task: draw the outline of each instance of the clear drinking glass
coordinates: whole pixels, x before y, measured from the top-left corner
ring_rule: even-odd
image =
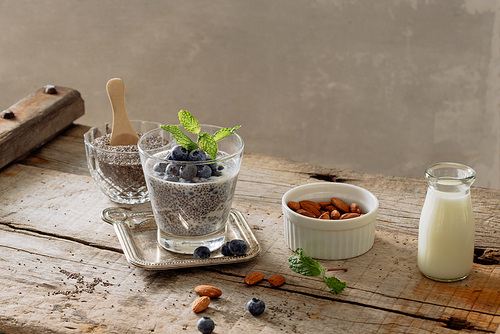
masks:
[[[105,123],[92,128],[84,134],[84,138],[87,160],[87,164],[91,175],[101,191],[113,201],[118,203],[129,204],[137,204],[149,201],[149,197],[140,159],[139,151],[136,145],[122,146],[109,146],[109,137],[112,131],[112,123]],[[135,120],[131,120],[131,124],[138,134],[141,135],[153,129],[160,127],[162,123]]]
[[[420,218],[418,244],[418,266],[423,275],[431,279],[444,282],[451,282],[465,279],[471,271],[473,262],[474,251],[475,226],[470,193],[470,188],[476,177],[475,171],[467,166],[455,163],[437,163],[427,168],[425,175],[428,182],[428,190]]]
[[[226,237],[226,227],[242,159],[244,144],[242,138],[237,134],[233,134],[218,142],[218,152],[216,160],[183,162],[168,160],[167,157],[171,150],[177,143],[170,133],[161,129],[156,129],[147,133],[139,140],[138,145],[151,202],[153,212],[158,229],[158,244],[167,250],[178,253],[192,254],[197,247],[206,245],[212,252],[224,244]],[[204,166],[212,167],[217,170],[216,175],[208,178],[196,178],[187,182],[183,178],[172,182],[166,179],[167,175],[164,171],[170,163],[178,168],[190,165],[200,169]],[[149,149],[147,143],[159,137],[169,143],[161,148]],[[209,125],[201,125],[201,132],[214,133],[221,127]],[[195,141],[198,136],[185,132]]]

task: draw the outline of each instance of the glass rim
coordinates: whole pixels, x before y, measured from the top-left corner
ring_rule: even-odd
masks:
[[[448,162],[440,162],[431,165],[426,169],[425,173],[425,177],[428,179],[454,180],[469,181],[476,179],[476,172],[470,167],[466,165],[460,163]],[[465,173],[464,177],[448,176],[439,176],[434,173],[438,169],[437,167],[449,168],[453,168],[464,171]]]
[[[216,159],[203,161],[178,161],[163,159],[151,154],[148,152],[142,149],[140,144],[146,137],[146,136],[155,131],[161,130],[166,131],[161,128],[151,130],[147,132],[140,137],[137,145],[139,152],[149,159],[152,159],[160,161],[171,162],[180,164],[191,165],[196,165],[211,164],[223,161],[229,160],[239,155],[243,152],[244,146],[244,142],[242,138],[239,134],[235,133],[227,137],[235,136],[240,140],[240,145],[235,152]],[[201,130],[204,127],[211,127],[221,129],[224,127],[207,124],[200,124]],[[181,126],[179,123],[174,125]]]
[[[88,138],[92,132],[96,129],[110,124],[112,129],[112,122],[105,122],[95,126],[91,127],[88,131],[84,133],[83,138],[84,136],[84,142],[87,146],[88,145],[94,149],[105,152],[110,153],[125,155],[135,155],[139,154],[139,151],[131,152],[123,152],[117,151],[110,149],[96,146],[91,142],[88,139]],[[160,127],[162,124],[161,122],[141,120],[130,120],[131,124],[133,122],[139,122],[142,124],[156,124]],[[151,131],[155,130],[154,128],[153,130],[149,130]],[[140,140],[142,136],[138,139]],[[124,145],[127,146],[131,146],[129,145]],[[103,135],[107,135],[107,132],[106,134]]]

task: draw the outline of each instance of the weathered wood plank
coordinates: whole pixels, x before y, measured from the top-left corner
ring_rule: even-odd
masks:
[[[423,328],[432,332],[452,333],[456,332],[443,326],[446,321],[433,314],[414,315],[404,309],[394,313],[387,300],[364,300],[359,297],[350,301],[350,293],[336,296],[326,293],[317,279],[292,279],[281,288],[271,288],[267,282],[252,287],[244,285],[242,275],[221,275],[216,271],[198,268],[159,272],[150,272],[131,267],[120,253],[74,242],[29,232],[20,233],[2,226],[0,236],[3,264],[0,268],[1,298],[0,330],[5,332],[28,333],[92,333],[120,333],[179,332],[184,329],[195,332],[194,327],[198,318],[204,315],[212,317],[217,323],[217,333],[242,333],[250,331],[312,333],[320,328],[333,333],[395,333],[420,332]],[[223,291],[221,298],[212,301],[208,310],[195,315],[189,308],[197,296],[193,291],[195,286],[203,283],[221,287]],[[262,316],[254,317],[244,310],[246,302],[256,296],[266,300],[267,310]],[[302,291],[296,289],[297,282],[302,282]],[[479,314],[470,311],[470,321],[474,314],[478,318]],[[483,329],[475,326],[470,332]],[[482,322],[474,321],[469,326]],[[283,273],[290,277],[294,274]]]
[[[0,169],[12,162],[26,155],[33,150],[41,146],[71,124],[75,120],[84,114],[84,102],[79,92],[73,89],[64,87],[55,87],[57,93],[53,94],[48,94],[44,92],[45,88],[40,89],[34,93],[16,103],[8,109],[15,113],[15,117],[11,119],[6,119],[0,118]]]
[[[64,274],[54,269],[59,267],[70,272],[80,272],[86,277],[96,277],[101,269],[120,280],[138,275],[144,284],[120,290],[112,301],[117,304],[124,300],[135,300],[135,311],[150,314],[150,318],[121,318],[101,305],[103,296],[93,294],[77,308],[64,310],[63,303],[15,296],[5,299],[10,305],[2,323],[26,321],[25,325],[37,329],[43,322],[32,323],[32,313],[48,315],[30,305],[59,305],[58,316],[51,315],[56,324],[69,322],[71,328],[84,328],[83,332],[101,328],[95,324],[106,324],[106,332],[121,332],[124,328],[119,325],[124,322],[138,334],[152,328],[162,329],[162,319],[173,319],[170,326],[194,326],[183,319],[194,319],[189,308],[192,299],[187,299],[185,293],[207,277],[227,288],[230,295],[243,304],[249,295],[240,296],[245,275],[258,269],[268,276],[277,273],[285,274],[289,282],[280,289],[271,289],[265,281],[259,286],[256,295],[270,297],[271,305],[278,309],[284,306],[299,307],[303,320],[289,319],[286,312],[280,313],[261,326],[248,320],[244,310],[234,311],[235,305],[231,299],[226,309],[222,307],[209,315],[221,321],[221,328],[237,332],[255,328],[270,332],[282,329],[307,332],[319,324],[312,321],[343,323],[340,328],[353,332],[405,332],[427,328],[433,332],[444,330],[443,325],[450,323],[450,316],[474,330],[489,331],[498,324],[498,291],[497,284],[500,280],[499,266],[474,265],[474,273],[465,281],[451,284],[435,283],[421,276],[416,266],[416,236],[377,228],[374,248],[363,256],[343,261],[322,261],[325,266],[348,266],[349,272],[336,274],[339,278],[349,283],[346,291],[339,295],[331,295],[318,278],[301,276],[289,270],[286,261],[291,252],[284,243],[280,205],[271,204],[277,209],[268,208],[269,204],[248,203],[237,200],[235,205],[247,218],[263,250],[256,260],[237,265],[153,273],[132,268],[125,262],[113,229],[99,219],[100,210],[115,205],[98,192],[91,178],[16,164],[0,173],[1,236],[0,245],[5,270],[0,276],[5,289],[27,293],[35,288],[26,278],[36,274],[50,278],[42,284],[42,295],[48,295],[61,288],[59,281],[64,279]],[[160,313],[152,307],[144,309],[135,290],[147,301],[159,300],[158,293],[163,294],[163,300],[182,299],[188,310]],[[164,277],[176,282],[172,289],[180,289],[184,294],[156,288],[154,296],[150,296],[145,281],[150,277]],[[274,190],[262,194],[279,193],[285,185],[275,181],[272,186]],[[250,184],[250,170],[242,173],[242,179]],[[49,266],[37,269],[42,255]],[[344,309],[349,316],[337,315],[336,308]],[[19,313],[21,309],[29,311],[23,321]],[[305,302],[312,309],[302,310],[301,301]],[[110,259],[119,264],[119,269],[109,265]],[[308,314],[319,315],[317,319],[308,318]],[[262,182],[256,182],[259,188],[265,187]],[[364,318],[373,312],[375,318]],[[234,320],[226,325],[226,317]],[[186,280],[194,282],[188,288]],[[248,186],[243,185],[243,191],[248,191]],[[31,264],[25,266],[21,259]],[[118,319],[113,324],[108,319]],[[126,319],[136,322],[133,326]],[[11,279],[14,270],[16,280]],[[238,187],[238,196],[242,196]]]
[[[379,215],[377,224],[379,228],[389,231],[403,232],[409,235],[418,235],[418,223],[425,196],[427,184],[424,178],[406,178],[383,175],[366,174],[353,171],[330,168],[291,161],[258,154],[247,153],[244,157],[235,197],[236,202],[257,205],[263,208],[281,210],[281,198],[284,193],[295,186],[313,182],[321,182],[321,179],[334,179],[340,182],[345,182],[363,187],[371,191],[378,197],[380,202]],[[22,163],[34,166],[81,175],[89,175],[86,165],[86,159],[83,144],[83,135],[89,128],[85,126],[74,125],[26,159]],[[498,248],[500,243],[500,196],[497,190],[475,187],[471,191],[476,224],[476,246],[482,248]]]
[[[379,198],[380,204],[377,227],[389,231],[401,232],[413,236],[418,235],[418,221],[425,196],[426,184],[424,180],[405,178],[394,181],[391,176],[363,174],[350,171],[344,171],[291,162],[287,160],[275,159],[276,168],[272,168],[272,163],[266,160],[271,158],[256,154],[246,154],[244,159],[235,194],[235,202],[258,206],[264,210],[272,209],[281,211],[281,196],[295,185],[319,181],[310,177],[311,170],[318,173],[338,175],[342,179],[348,179],[349,183],[363,187],[371,191]],[[76,198],[71,187],[75,186],[76,191],[85,192],[89,202],[103,201],[102,208],[114,205],[95,186],[91,178],[75,177],[70,174],[60,177],[56,174],[47,174],[42,184],[38,176],[32,181],[30,174],[36,173],[36,169],[22,172],[19,176],[13,175],[24,170],[20,166],[13,169],[6,169],[0,176],[6,176],[0,187],[15,189],[16,194],[3,194],[12,198],[21,197],[28,193],[55,193],[52,188],[59,189],[64,185],[67,193],[53,194],[52,200],[69,196]],[[476,247],[498,249],[500,234],[500,199],[497,191],[483,188],[472,188],[473,207],[476,220]],[[66,137],[53,141],[42,150],[47,153],[40,157],[36,155],[23,161],[25,164],[35,161],[34,165],[46,171],[60,169],[71,174],[86,175],[85,155],[81,143],[76,138]],[[78,152],[73,160],[62,161],[52,156],[58,156],[59,152]],[[87,205],[75,203],[80,208],[88,213]],[[74,185],[79,182],[85,182],[86,186]],[[6,211],[17,211],[17,209],[8,207]],[[267,167],[261,167],[262,159]],[[12,202],[11,206],[16,207],[16,203]],[[46,205],[45,199],[40,200]],[[289,172],[284,167],[289,166]],[[75,149],[69,151],[68,147]],[[21,207],[28,205],[24,203]]]
[[[101,194],[82,166],[85,160],[82,137],[86,127],[74,126],[30,157],[44,157],[44,162],[29,158],[0,172],[0,294],[0,333],[96,333],[196,332],[195,325],[199,316],[208,315],[215,319],[217,332],[307,333],[321,331],[337,333],[454,333],[463,327],[468,332],[494,333],[500,322],[500,266],[475,264],[471,276],[464,281],[449,284],[430,281],[419,273],[416,262],[418,220],[426,189],[426,180],[364,174],[297,163],[256,154],[245,155],[233,205],[243,213],[262,247],[262,253],[254,260],[235,265],[151,272],[135,268],[126,262],[112,227],[100,220],[99,215],[104,208],[116,205]],[[381,200],[374,247],[364,255],[344,261],[321,261],[324,266],[347,266],[350,271],[335,273],[338,278],[347,282],[347,288],[342,294],[332,295],[318,277],[301,276],[288,269],[287,259],[291,252],[284,243],[281,207],[281,195],[293,186],[333,178],[339,181],[359,185],[373,192]],[[477,228],[476,246],[498,248],[499,212],[499,192],[475,187],[472,191]],[[195,297],[193,287],[207,282],[223,288],[223,298],[214,301],[208,310],[196,316],[189,308]],[[248,273],[257,270],[269,277],[277,272],[286,276],[288,282],[277,290],[265,280],[255,287],[247,287],[242,280]],[[261,317],[254,317],[245,311],[244,303],[254,295],[266,299],[267,311]],[[84,291],[84,284],[92,284],[94,278],[101,278],[106,285],[98,282],[91,294]],[[121,206],[140,210],[150,210],[149,203],[138,206]],[[82,291],[64,295],[56,292],[75,290],[75,283]],[[67,273],[84,275],[81,283]],[[60,157],[79,150],[73,159]]]

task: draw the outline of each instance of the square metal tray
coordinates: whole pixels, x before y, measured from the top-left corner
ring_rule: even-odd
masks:
[[[207,259],[196,259],[191,255],[173,253],[161,248],[157,243],[157,229],[155,220],[152,211],[140,212],[134,212],[122,208],[114,207],[102,210],[101,217],[104,221],[113,225],[118,238],[127,260],[130,264],[144,269],[153,270],[161,270],[214,265],[235,263],[247,261],[257,256],[260,251],[260,246],[242,214],[237,209],[231,209],[227,226],[227,240],[238,239],[242,239],[246,241],[248,245],[248,249],[245,255],[231,257],[223,256],[219,250],[212,252],[211,257]]]

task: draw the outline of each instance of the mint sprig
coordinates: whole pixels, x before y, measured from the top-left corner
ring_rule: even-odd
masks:
[[[198,134],[201,130],[198,120],[189,112],[187,111],[181,110],[178,114],[179,120],[182,126],[189,132],[194,134]]]
[[[185,134],[182,131],[178,126],[172,125],[163,125],[162,128],[164,130],[171,133],[174,138],[176,139],[178,144],[181,145],[190,151],[198,148],[198,144],[196,143],[190,138]]]
[[[317,276],[322,275],[323,280],[327,285],[330,289],[329,293],[340,293],[344,290],[346,286],[346,282],[342,282],[335,277],[327,277],[326,274],[327,271],[338,270],[348,270],[345,268],[325,268],[315,260],[307,256],[305,252],[302,248],[297,248],[294,253],[294,254],[290,256],[288,260],[290,269],[300,274],[310,276]]]
[[[211,159],[216,159],[218,148],[217,142],[235,133],[236,130],[240,128],[240,125],[233,128],[222,128],[212,135],[205,132],[201,132],[201,128],[198,121],[189,111],[181,110],[178,114],[180,123],[184,128],[187,131],[193,134],[197,135],[197,141],[195,142],[184,133],[182,131],[178,126],[172,125],[162,125],[162,129],[172,134],[172,136],[176,139],[178,144],[183,146],[189,151],[200,148],[208,154]]]

